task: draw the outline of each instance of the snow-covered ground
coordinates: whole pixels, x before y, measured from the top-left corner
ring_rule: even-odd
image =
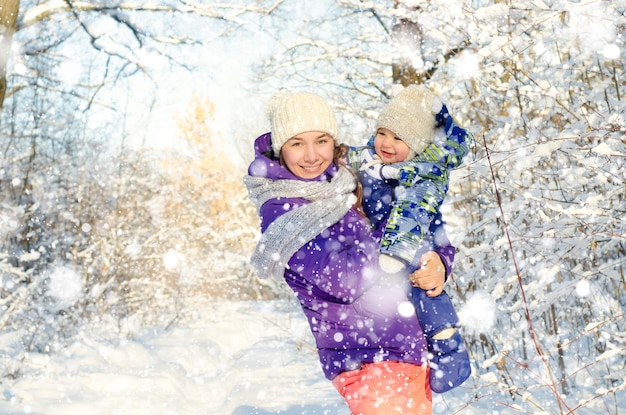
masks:
[[[136,329],[130,339],[111,338],[112,327],[105,324],[84,329],[76,342],[51,354],[22,354],[19,339],[13,334],[0,334],[0,363],[7,374],[11,366],[17,368],[12,379],[2,378],[0,385],[0,415],[31,414],[44,415],[153,415],[157,414],[180,415],[350,415],[349,411],[330,383],[323,377],[306,321],[295,301],[235,302],[215,302],[205,299],[188,304],[178,320],[168,328]],[[434,414],[493,415],[519,414],[521,409],[508,406],[496,395],[477,399],[472,388],[478,380],[471,377],[468,384],[442,395],[434,395]]]
[[[16,359],[21,360],[14,380],[3,379],[1,385],[0,414],[91,415],[131,414],[136,415],[174,414],[187,415],[270,415],[349,415],[349,411],[330,383],[322,375],[307,324],[297,304],[291,301],[253,302],[207,302],[203,304],[195,303],[187,306],[187,313],[169,328],[143,329],[128,339],[107,340],[106,327],[94,327],[84,330],[79,340],[53,354],[20,354],[19,339],[10,334],[0,335],[0,364],[18,366]],[[435,396],[435,413],[449,414],[466,405],[461,399],[454,399],[455,393]],[[480,408],[470,409],[463,414],[485,414]]]
[[[0,414],[92,415],[129,414],[137,415],[182,414],[347,414],[341,399],[321,373],[314,350],[311,346],[306,322],[292,304],[271,302],[228,302],[189,306],[188,314],[168,329],[156,328],[138,333],[129,340],[95,340],[89,337],[104,338],[102,331],[82,334],[82,338],[61,351],[50,355],[28,354],[22,363],[20,372],[10,385],[3,381]],[[10,364],[11,351],[16,352],[17,339],[6,333],[0,340],[2,364]]]

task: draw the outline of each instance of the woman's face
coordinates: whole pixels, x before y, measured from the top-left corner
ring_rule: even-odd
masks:
[[[392,163],[404,161],[407,157],[410,151],[410,149],[407,144],[388,129],[384,128],[378,128],[374,141],[374,145],[376,153],[381,159],[383,163]]]
[[[332,163],[334,154],[334,139],[329,135],[325,133],[317,131],[312,131],[299,134],[291,138],[285,143],[281,149],[281,154],[287,168],[295,175],[301,178],[310,179],[314,178],[322,174],[328,167]]]

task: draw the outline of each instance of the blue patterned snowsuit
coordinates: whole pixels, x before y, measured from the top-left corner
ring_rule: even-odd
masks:
[[[420,267],[419,260],[424,253],[432,250],[432,241],[429,237],[429,229],[432,222],[441,221],[440,209],[449,187],[449,171],[459,166],[467,152],[471,135],[465,130],[456,125],[444,106],[442,110],[436,117],[436,127],[443,130],[445,137],[428,146],[425,151],[410,160],[394,165],[401,165],[399,178],[395,179],[379,179],[372,177],[362,170],[376,157],[372,138],[365,147],[351,147],[347,159],[348,163],[356,173],[363,186],[363,209],[375,228],[388,218],[381,241],[380,253],[389,255],[401,260],[408,265],[409,273]]]

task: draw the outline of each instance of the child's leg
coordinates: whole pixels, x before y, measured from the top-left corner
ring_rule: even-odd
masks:
[[[395,195],[395,199],[392,204],[392,208],[381,239],[380,250],[381,254],[390,256],[398,259],[409,265],[414,269],[419,267],[419,259],[428,247],[422,246],[430,230],[430,226],[436,215],[445,195],[445,190],[439,182],[432,180],[419,180],[411,187],[397,187]]]
[[[460,333],[457,329],[459,320],[449,297],[445,291],[437,297],[428,297],[425,291],[414,286],[411,293],[411,298],[416,310],[416,314],[424,332],[427,342],[430,355],[429,362],[431,369],[429,376],[431,389],[435,392],[443,393],[463,383],[471,375],[471,368],[467,351]]]
[[[412,287],[411,294],[411,299],[415,307],[417,316],[426,337],[431,338],[445,339],[450,337],[456,332],[456,328],[459,324],[459,320],[450,298],[444,290],[439,296],[433,297],[429,297],[424,290],[417,287]]]

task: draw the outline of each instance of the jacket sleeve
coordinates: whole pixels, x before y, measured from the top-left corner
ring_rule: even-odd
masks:
[[[460,166],[465,156],[469,151],[469,146],[474,139],[470,132],[456,124],[445,105],[443,105],[441,111],[435,116],[437,125],[443,128],[445,133],[446,139],[443,144],[443,149],[446,155],[442,162],[449,170]]]

